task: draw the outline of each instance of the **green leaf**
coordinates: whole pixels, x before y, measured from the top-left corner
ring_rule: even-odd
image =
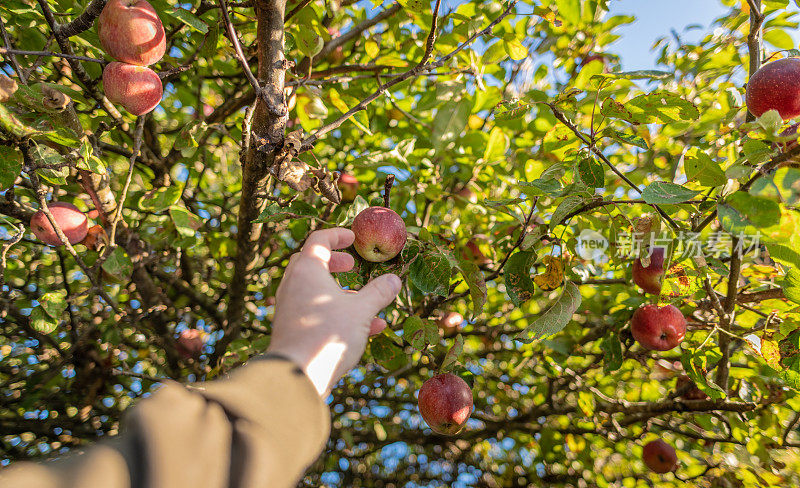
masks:
[[[463,353],[464,340],[462,335],[458,334],[454,340],[453,346],[449,349],[444,358],[440,368],[440,372],[452,371],[454,367],[460,363],[460,358]]]
[[[564,218],[583,204],[583,198],[576,195],[571,195],[563,199],[554,212],[550,220],[549,228],[552,229],[561,224]]]
[[[103,270],[116,277],[122,279],[128,279],[132,275],[133,269],[133,265],[130,259],[124,250],[120,247],[116,247],[114,250],[103,263],[102,266]]]
[[[76,165],[78,169],[86,170],[97,174],[104,175],[106,172],[106,166],[94,153],[94,149],[89,140],[88,137],[83,137],[79,150],[81,158],[78,161]]]
[[[4,146],[0,145],[0,191],[9,189],[13,184],[19,174],[20,174],[22,166],[22,155],[17,149],[9,146]]]
[[[369,207],[369,203],[360,195],[357,195],[354,201],[347,207],[347,211],[341,214],[337,222],[338,226],[347,227],[351,225],[353,220],[360,212]]]
[[[581,295],[577,286],[570,281],[566,281],[562,294],[550,308],[542,314],[533,322],[517,335],[516,339],[525,343],[529,343],[544,337],[550,336],[560,331],[568,324],[579,307],[581,303]]]
[[[340,95],[336,90],[332,88],[329,93],[331,102],[334,106],[344,114],[350,110],[350,107],[355,106],[360,102],[353,97],[345,95]],[[362,110],[351,115],[348,120],[350,120],[360,129],[369,135],[373,135],[369,127],[369,121],[366,112]]]
[[[708,187],[714,187],[724,185],[728,179],[718,163],[705,153],[697,148],[692,148],[684,155],[684,165],[687,178],[690,181],[697,181],[702,185]]]
[[[297,46],[303,54],[304,56],[311,57],[316,56],[322,49],[324,45],[324,41],[322,38],[312,26],[305,25],[301,25],[295,38],[297,42]]]
[[[796,268],[791,268],[781,282],[780,285],[783,291],[785,297],[794,302],[800,304],[800,271]]]
[[[527,194],[533,196],[549,195],[550,196],[559,196],[563,188],[561,183],[559,180],[552,178],[539,178],[530,182],[524,181],[518,181],[516,185],[523,187],[523,191]]]
[[[581,22],[581,0],[557,0],[555,1],[558,11],[558,16],[566,25],[575,25]]]
[[[191,237],[195,236],[197,231],[202,225],[200,218],[183,207],[176,206],[172,206],[169,210],[170,215],[174,223],[179,234],[186,237]]]
[[[404,353],[402,348],[398,347],[390,338],[383,334],[373,336],[369,343],[371,355],[378,364],[390,371],[396,370],[402,367],[407,363],[408,359]]]
[[[654,70],[637,70],[633,71],[604,73],[596,75],[594,77],[598,77],[616,79],[625,79],[634,80],[638,79],[657,80],[666,79],[674,76],[673,72]]]
[[[595,189],[600,188],[604,186],[604,169],[603,164],[592,157],[589,156],[580,160],[577,165],[577,169],[581,180],[587,187]]]
[[[447,296],[449,289],[449,283],[451,275],[451,268],[449,260],[444,254],[435,250],[420,255],[413,261],[409,269],[409,276],[412,284],[422,292],[428,294],[434,294],[442,296]]]
[[[179,201],[182,191],[181,187],[176,186],[169,186],[146,192],[139,200],[138,204],[139,210],[158,213],[168,209]]]
[[[433,121],[432,142],[435,149],[440,150],[459,136],[464,130],[467,124],[468,118],[472,110],[472,102],[466,99],[460,101],[443,103],[439,108]]]
[[[407,10],[418,13],[430,12],[430,3],[426,2],[422,0],[399,0],[400,5],[401,5]]]
[[[505,157],[509,144],[509,139],[498,126],[491,130],[483,156],[484,162],[493,163]]]
[[[795,43],[790,35],[782,29],[772,28],[765,31],[763,35],[763,40],[771,44],[781,50],[787,50],[795,47]]]
[[[699,194],[700,192],[686,188],[680,185],[668,182],[661,181],[657,181],[646,187],[642,193],[642,197],[648,204],[671,204],[684,202],[690,200]]]
[[[167,10],[162,12],[180,21],[192,29],[203,34],[207,33],[209,29],[208,25],[189,11],[185,9],[177,7],[177,8]]]
[[[688,350],[684,351],[681,356],[681,362],[685,371],[689,377],[698,387],[702,391],[708,395],[711,399],[720,399],[726,396],[725,391],[718,385],[708,378],[708,363],[717,363],[719,354],[718,352],[710,352],[707,348],[699,352]]]
[[[296,199],[291,202],[287,207],[281,207],[277,202],[272,202],[264,208],[260,214],[254,222],[256,223],[275,222],[284,220],[288,218],[314,218],[318,216],[319,212],[317,208],[302,200]]]
[[[649,149],[647,142],[641,137],[637,135],[619,131],[608,126],[603,132],[605,136],[609,137],[618,142],[624,144],[634,145],[643,149]]]
[[[606,373],[617,371],[622,366],[623,360],[622,344],[618,335],[616,334],[610,334],[603,338],[600,347],[604,354],[604,363],[603,368]]]
[[[518,251],[510,256],[504,268],[504,281],[506,286],[506,290],[513,304],[518,307],[531,298],[535,290],[534,283],[531,277],[531,269],[536,258],[536,253],[532,251]]]
[[[403,329],[403,336],[411,346],[418,350],[422,350],[431,345],[436,344],[439,340],[439,333],[436,324],[429,320],[424,320],[417,316],[410,316],[405,321]]]
[[[723,228],[733,234],[743,233],[750,235],[755,234],[756,230],[772,226],[780,222],[781,216],[780,208],[778,203],[766,198],[752,195],[746,192],[740,191],[729,196],[724,203],[718,205],[718,218]]]
[[[57,319],[50,316],[46,313],[42,307],[34,307],[29,318],[31,326],[37,331],[43,334],[49,334],[55,331],[59,321]]]
[[[41,307],[47,314],[54,319],[59,319],[67,306],[66,298],[68,294],[63,290],[58,291],[49,292],[42,295],[38,300]]]
[[[507,53],[512,60],[518,61],[524,59],[528,56],[528,50],[518,39],[512,39],[514,40],[504,42],[504,48]]]
[[[459,262],[459,268],[463,278],[468,287],[470,296],[472,303],[472,318],[476,317],[481,314],[487,301],[488,293],[483,273],[477,264],[461,259]]]
[[[699,109],[691,102],[680,97],[672,93],[661,91],[638,96],[626,103],[626,107],[631,110],[637,110],[646,117],[648,123],[666,123],[697,120],[700,116]]]

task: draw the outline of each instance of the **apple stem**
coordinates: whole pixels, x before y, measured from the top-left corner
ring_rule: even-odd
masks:
[[[386,178],[384,185],[384,207],[390,208],[390,193],[395,179],[395,175],[389,174]]]

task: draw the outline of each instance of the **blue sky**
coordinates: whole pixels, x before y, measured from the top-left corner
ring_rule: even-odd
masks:
[[[626,14],[635,16],[637,20],[632,24],[620,27],[616,32],[623,37],[612,45],[610,51],[620,56],[623,70],[649,69],[655,67],[656,54],[650,51],[654,42],[658,38],[670,34],[671,29],[675,29],[685,40],[696,41],[704,34],[708,32],[711,22],[729,10],[716,0],[612,0],[609,5],[611,14],[616,15]],[[687,31],[683,30],[687,25],[698,25],[702,28]],[[790,2],[789,10],[798,10]],[[800,35],[794,34],[795,41],[800,39]]]

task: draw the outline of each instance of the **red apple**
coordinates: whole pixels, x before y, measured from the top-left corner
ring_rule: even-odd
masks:
[[[698,388],[696,384],[686,375],[681,375],[676,382],[676,392],[685,389],[685,391],[679,396],[686,400],[705,400],[709,399],[708,395]]]
[[[676,347],[684,340],[686,329],[686,321],[684,316],[678,308],[670,304],[661,307],[651,304],[647,304],[636,310],[633,315],[631,325],[631,331],[635,340],[644,347],[651,350],[666,351]]]
[[[419,409],[422,416],[434,432],[446,435],[454,435],[460,431],[470,416],[473,405],[472,393],[468,385],[462,378],[450,373],[444,373],[433,377],[426,381],[419,391],[418,400]]]
[[[800,116],[800,58],[785,58],[766,64],[759,69],[750,77],[746,91],[746,103],[749,110],[754,116],[759,117],[769,110],[777,110],[782,118],[786,120]]]
[[[437,320],[437,324],[443,331],[445,335],[450,335],[456,332],[461,326],[464,320],[463,316],[459,313],[455,312],[448,312],[441,317]]]
[[[372,262],[383,262],[391,259],[401,252],[405,245],[407,238],[405,225],[401,217],[391,209],[376,206],[365,209],[356,216],[352,224],[351,229],[355,235],[354,248],[366,260]]]
[[[154,8],[145,0],[109,0],[98,18],[98,33],[101,45],[111,57],[118,61],[143,66],[147,66],[157,62],[163,57],[166,47],[166,38],[163,25]]]
[[[117,62],[110,62],[103,71],[103,86],[108,99],[123,106],[132,115],[139,116],[150,112],[160,103],[163,89],[159,76],[152,70],[146,67]]]
[[[633,282],[648,293],[658,295],[660,294],[662,285],[661,281],[664,274],[664,267],[665,249],[661,247],[654,247],[649,257],[649,265],[645,267],[642,263],[642,258],[638,258],[634,261],[632,274]]]
[[[335,64],[339,64],[343,61],[345,57],[342,44],[332,51],[329,55],[329,59],[331,63]],[[340,37],[341,33],[339,29],[331,27],[328,31],[332,39]]]
[[[661,439],[657,439],[646,444],[643,448],[643,460],[647,467],[656,473],[662,474],[674,471],[678,466],[678,459],[675,449]]]
[[[65,202],[50,202],[48,206],[55,222],[61,229],[71,244],[75,244],[80,242],[87,236],[88,230],[88,220],[85,214],[78,209],[75,205]],[[30,225],[32,232],[43,242],[52,246],[61,246],[62,242],[44,212],[40,209],[31,218]]]
[[[342,195],[342,203],[352,202],[355,198],[359,187],[359,181],[352,175],[343,172],[341,173],[337,183]]]
[[[195,358],[201,354],[204,346],[204,341],[202,332],[196,329],[186,329],[181,331],[177,340],[177,348],[179,353],[184,359]]]

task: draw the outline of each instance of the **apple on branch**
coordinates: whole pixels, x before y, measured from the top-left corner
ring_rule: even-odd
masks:
[[[177,340],[177,348],[180,355],[185,359],[196,358],[200,355],[205,344],[202,332],[196,329],[186,329],[181,331]]]
[[[358,214],[353,221],[351,229],[355,235],[354,247],[360,256],[371,262],[384,262],[395,257],[404,248],[407,238],[405,225],[401,217],[395,212],[389,208],[374,206],[365,209]]]
[[[749,111],[758,118],[769,110],[777,110],[783,120],[787,120],[800,116],[800,58],[786,58],[774,61],[763,66],[750,77],[746,91],[746,103]]]
[[[163,25],[152,5],[145,0],[109,0],[98,18],[98,35],[102,46],[109,55],[116,60],[121,62],[143,66],[148,66],[159,61],[163,57],[166,47],[166,38]]]
[[[67,202],[50,202],[48,207],[56,224],[59,226],[67,238],[70,244],[76,244],[80,242],[87,236],[88,230],[88,221],[87,216],[74,205]],[[39,210],[32,217],[30,221],[30,227],[35,236],[43,242],[52,246],[61,246],[63,244],[43,210]]]
[[[338,179],[337,184],[341,192],[341,202],[346,203],[354,201],[360,185],[357,179],[352,175],[348,173],[342,172]]]
[[[639,308],[634,312],[631,323],[631,331],[634,338],[638,343],[647,349],[661,351],[666,351],[675,348],[683,341],[686,331],[686,319],[680,310],[672,304],[659,307],[650,303]]]
[[[467,383],[461,378],[451,373],[443,373],[427,380],[419,390],[418,401],[419,409],[423,418],[433,431],[445,435],[453,435],[459,432],[470,417],[473,405],[472,391]]]
[[[123,106],[132,115],[139,116],[150,112],[160,103],[163,91],[162,83],[158,75],[152,70],[146,67],[117,62],[110,62],[103,71],[103,85],[105,93],[108,99]]]
[[[642,258],[638,258],[634,261],[632,275],[633,282],[647,293],[658,295],[661,293],[662,283],[662,279],[664,275],[664,269],[665,249],[662,247],[654,247],[649,257],[649,265],[643,266]]]
[[[656,473],[662,474],[674,471],[678,466],[678,460],[676,452],[674,448],[661,439],[657,439],[650,442],[643,447],[643,460],[647,467]]]

